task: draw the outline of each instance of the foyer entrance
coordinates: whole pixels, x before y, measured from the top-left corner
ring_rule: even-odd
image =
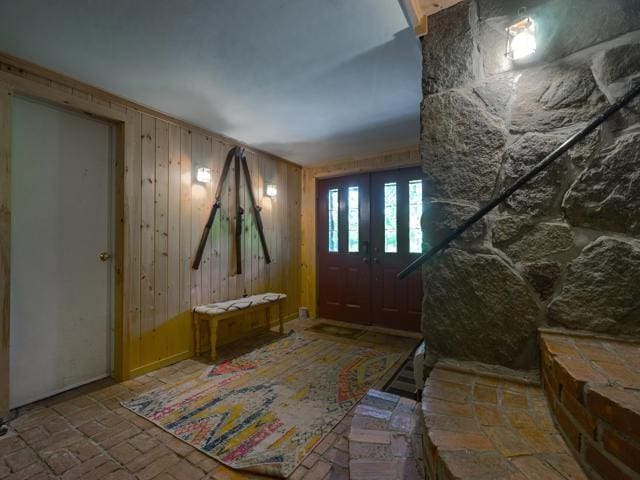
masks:
[[[404,280],[396,280],[397,273],[426,249],[420,225],[422,212],[423,174],[418,167],[338,177],[319,180],[317,186],[317,222],[319,313],[323,318],[418,332],[420,326],[422,287],[420,272],[416,272]]]

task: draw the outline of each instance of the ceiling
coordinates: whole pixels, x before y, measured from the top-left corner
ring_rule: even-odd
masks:
[[[419,43],[396,0],[0,0],[0,50],[65,74],[118,95],[304,165],[380,153],[418,144],[421,63]]]

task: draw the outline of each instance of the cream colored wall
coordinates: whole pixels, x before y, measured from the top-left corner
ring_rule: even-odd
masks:
[[[300,305],[308,308],[311,318],[317,315],[317,280],[316,257],[316,180],[322,178],[374,171],[386,170],[399,167],[416,166],[420,164],[419,154],[417,147],[400,151],[366,158],[349,160],[306,168],[302,169],[301,220],[301,237],[300,252],[301,264],[300,273],[301,277]]]

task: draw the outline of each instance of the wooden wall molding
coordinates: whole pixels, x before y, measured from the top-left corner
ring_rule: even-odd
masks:
[[[286,318],[295,318],[300,298],[300,271],[301,166],[116,96],[62,75],[5,54],[0,54],[0,306],[0,416],[8,407],[9,250],[10,238],[10,93],[33,98],[107,120],[114,124],[116,135],[116,241],[115,264],[116,292],[115,299],[115,378],[122,379],[191,355],[191,330],[190,313],[192,306],[270,290],[283,291],[289,295],[284,311]],[[266,265],[259,249],[257,233],[250,225],[243,241],[243,275],[234,275],[231,231],[235,221],[235,194],[223,199],[222,214],[216,222],[200,271],[190,270],[191,259],[213,198],[213,185],[198,184],[191,175],[194,164],[210,166],[215,181],[219,175],[226,152],[234,145],[245,146],[257,201],[261,204],[266,236],[273,257],[271,265]],[[232,341],[265,324],[263,316],[232,319],[218,327],[222,343]],[[278,183],[278,195],[274,200],[263,196],[264,181]],[[249,212],[246,186],[243,182],[241,198]],[[253,221],[249,213],[244,222]]]
[[[10,296],[10,257],[11,195],[10,162],[11,122],[11,90],[8,84],[0,81],[0,417],[7,419],[9,408],[9,348]]]

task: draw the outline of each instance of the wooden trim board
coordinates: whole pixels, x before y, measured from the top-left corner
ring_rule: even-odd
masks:
[[[9,366],[10,282],[11,198],[10,154],[11,130],[11,90],[7,84],[0,83],[0,417],[7,419],[9,410],[9,379],[10,371]]]

